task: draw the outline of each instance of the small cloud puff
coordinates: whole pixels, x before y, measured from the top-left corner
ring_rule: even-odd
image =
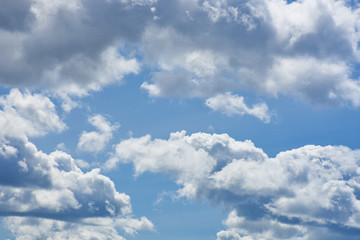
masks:
[[[98,129],[98,131],[94,131],[90,132],[83,131],[80,137],[78,144],[78,149],[82,151],[85,151],[97,153],[103,150],[111,139],[112,139],[113,133],[115,130],[119,128],[119,124],[112,125],[107,121],[106,120],[104,116],[98,114],[98,115],[93,116],[88,118],[89,123]]]
[[[208,107],[215,111],[219,111],[229,116],[238,115],[242,115],[246,114],[251,115],[258,118],[266,123],[269,123],[271,119],[271,114],[269,111],[268,106],[264,103],[255,104],[251,107],[247,106],[244,101],[244,97],[236,95],[234,95],[229,92],[223,94],[219,94],[213,97],[207,99],[205,103]]]

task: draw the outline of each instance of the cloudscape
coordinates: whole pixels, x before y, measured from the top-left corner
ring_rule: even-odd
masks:
[[[0,239],[9,240],[110,240],[184,240],[276,240],[280,239],[303,240],[359,240],[360,234],[360,2],[350,0],[72,0],[0,0]]]

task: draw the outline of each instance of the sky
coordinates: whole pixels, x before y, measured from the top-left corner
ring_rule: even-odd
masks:
[[[0,0],[0,239],[9,240],[125,240],[277,240],[281,239],[300,240],[357,240],[360,234],[360,3],[356,0],[102,0]]]

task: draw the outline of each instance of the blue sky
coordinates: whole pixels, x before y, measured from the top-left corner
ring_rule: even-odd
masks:
[[[360,235],[360,113],[359,46],[360,10],[358,1],[334,0],[304,0],[300,1],[268,0],[239,1],[223,0],[80,0],[72,1],[24,0],[18,1],[2,0],[0,10],[0,176],[0,239],[74,239],[89,240],[122,239],[156,240],[167,239],[262,240],[289,239],[296,240],[339,239],[354,240]]]

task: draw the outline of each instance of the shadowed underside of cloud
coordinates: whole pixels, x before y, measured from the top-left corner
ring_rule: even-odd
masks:
[[[223,204],[226,208],[232,210],[224,224],[228,227],[227,231],[219,232],[218,239],[241,239],[241,235],[258,239],[321,239],[325,236],[337,236],[343,239],[355,239],[356,234],[360,232],[360,151],[341,146],[317,146],[309,145],[301,148],[279,153],[275,158],[270,158],[260,149],[255,147],[251,141],[237,141],[225,134],[214,134],[196,133],[188,136],[183,132],[172,133],[168,140],[156,139],[152,140],[149,135],[139,138],[132,138],[123,141],[118,144],[112,158],[108,160],[106,166],[110,168],[115,166],[117,162],[130,162],[134,164],[136,176],[146,171],[166,173],[174,177],[181,187],[178,191],[178,195],[184,197],[206,199],[215,204]]]
[[[12,89],[9,94],[0,98],[0,216],[6,216],[6,224],[18,239],[99,239],[107,239],[110,235],[114,239],[124,239],[118,235],[117,229],[121,229],[127,233],[132,234],[139,230],[153,230],[154,226],[147,218],[135,219],[131,217],[131,205],[129,196],[116,190],[113,182],[107,177],[101,174],[99,169],[94,169],[88,172],[84,172],[76,165],[76,161],[68,153],[57,151],[47,154],[37,150],[36,146],[28,140],[28,137],[42,136],[51,131],[62,131],[66,126],[57,115],[54,105],[50,99],[39,94],[23,93],[16,89]],[[102,129],[109,127],[101,125],[97,126]]]
[[[275,96],[280,94],[303,99],[316,105],[336,105],[346,103],[356,107],[360,106],[360,83],[356,76],[353,76],[353,66],[359,62],[358,35],[360,12],[357,5],[351,6],[346,1],[332,0],[314,0],[294,1],[290,4],[283,0],[227,1],[212,0],[166,1],[127,1],[111,0],[64,1],[60,0],[52,1],[39,0],[19,1],[3,0],[0,15],[0,45],[3,51],[0,57],[0,82],[6,86],[29,87],[44,87],[53,91],[65,99],[68,95],[82,96],[93,90],[98,90],[107,85],[121,81],[126,74],[140,72],[140,66],[151,69],[151,77],[141,85],[151,96],[186,97],[210,97],[230,91],[250,89],[264,95]]]

